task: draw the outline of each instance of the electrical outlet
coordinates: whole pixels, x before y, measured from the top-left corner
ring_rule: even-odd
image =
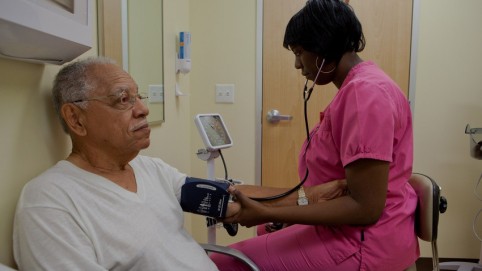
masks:
[[[164,100],[164,94],[163,85],[149,85],[149,94],[148,92],[149,99],[148,97],[149,103],[162,103]]]
[[[234,103],[234,94],[235,88],[234,84],[216,84],[216,94],[215,99],[216,103]]]

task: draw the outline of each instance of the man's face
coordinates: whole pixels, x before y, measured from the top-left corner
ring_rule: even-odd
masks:
[[[149,112],[148,107],[137,98],[138,92],[138,87],[130,75],[117,66],[112,64],[103,64],[92,67],[87,74],[91,78],[96,78],[97,85],[87,98],[97,97],[93,100],[90,100],[87,108],[84,112],[86,119],[85,127],[86,125],[87,134],[85,138],[88,144],[95,148],[114,155],[136,155],[140,150],[148,147],[150,143],[150,130],[146,118]]]

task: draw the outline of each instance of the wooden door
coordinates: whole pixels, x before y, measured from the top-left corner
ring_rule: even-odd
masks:
[[[297,172],[297,163],[299,150],[306,136],[303,111],[303,98],[302,91],[305,81],[299,70],[294,69],[294,55],[282,46],[285,27],[291,16],[304,6],[307,0],[263,0],[263,80],[262,129],[262,185],[278,187],[292,187],[300,181]],[[412,12],[412,0],[351,0],[350,3],[362,24],[367,44],[365,50],[359,55],[366,60],[373,60],[388,74],[395,80],[406,94],[408,94],[410,55]],[[323,86],[316,86],[308,104],[308,115],[310,130],[319,120],[319,112],[323,111],[334,96],[337,90],[334,84]],[[282,115],[290,115],[294,118],[289,121],[281,121],[276,124],[269,123],[266,119],[267,112],[274,109],[278,110]]]

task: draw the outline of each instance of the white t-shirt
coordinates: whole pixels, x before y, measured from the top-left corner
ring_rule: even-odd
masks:
[[[65,160],[59,162],[54,166],[29,182],[23,189],[17,207],[14,226],[14,257],[21,270],[143,270],[218,270],[200,246],[183,228],[183,212],[179,204],[181,187],[184,183],[186,176],[159,159],[139,156],[129,163],[134,171],[137,183],[137,193],[133,193],[100,176],[86,171]]]

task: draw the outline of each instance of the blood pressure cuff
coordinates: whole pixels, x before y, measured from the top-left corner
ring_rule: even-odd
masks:
[[[223,218],[225,217],[229,199],[230,199],[230,195],[227,190],[230,184],[226,182],[220,182],[197,178],[187,177],[185,183],[181,189],[181,206],[184,211],[202,215],[217,218]]]

